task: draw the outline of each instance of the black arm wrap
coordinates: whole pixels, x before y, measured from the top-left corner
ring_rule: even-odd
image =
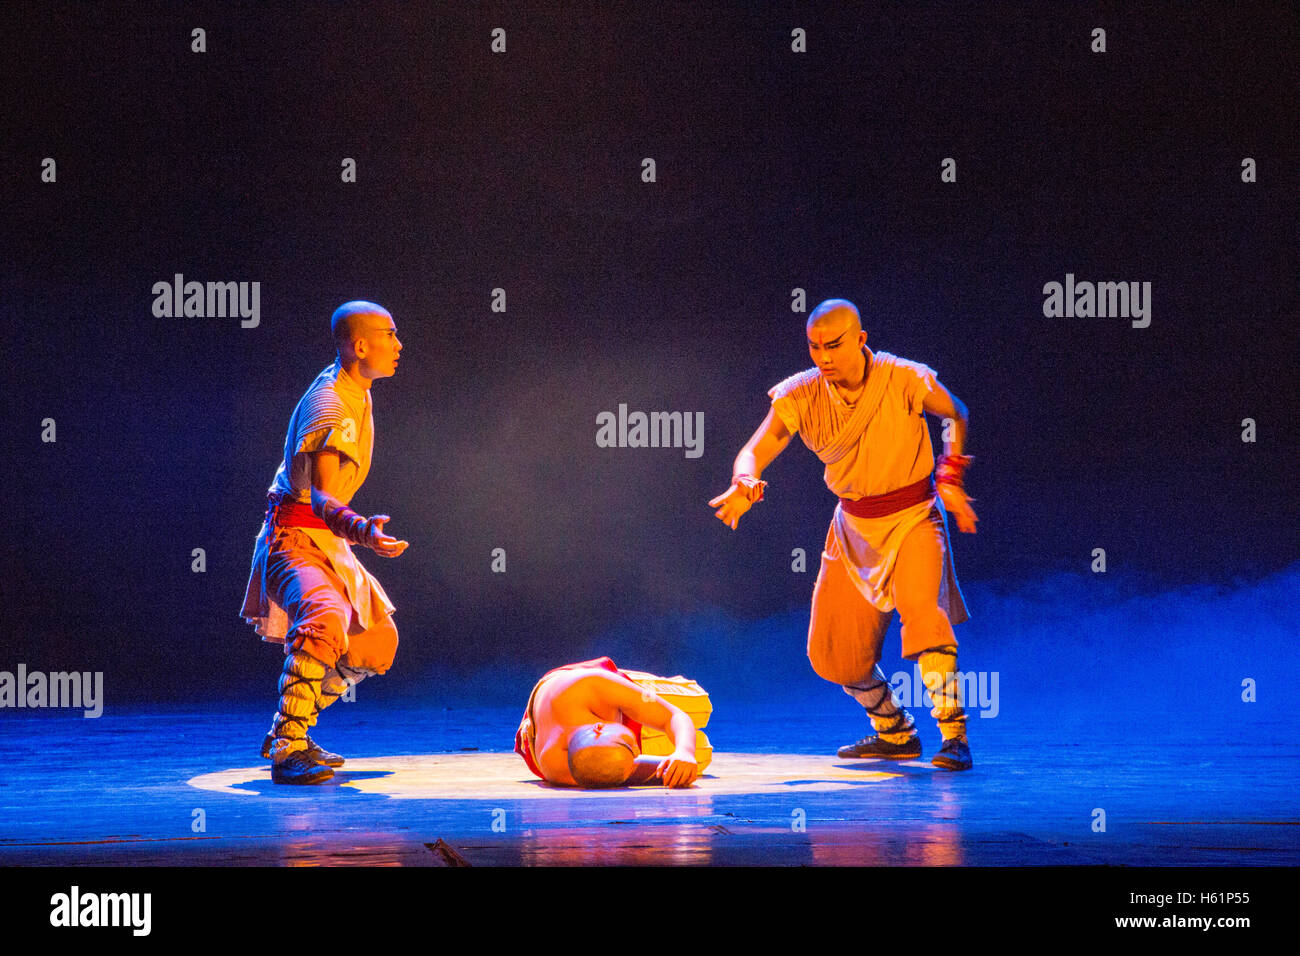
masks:
[[[352,510],[328,494],[313,486],[311,490],[311,506],[313,513],[317,515],[335,535],[359,546],[372,547],[373,526],[370,520]]]

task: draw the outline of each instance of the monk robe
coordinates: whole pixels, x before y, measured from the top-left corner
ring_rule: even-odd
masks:
[[[816,673],[859,697],[854,688],[879,687],[881,646],[897,602],[898,555],[909,536],[928,535],[934,540],[926,543],[937,562],[941,549],[937,606],[944,614],[918,613],[903,616],[903,656],[911,661],[932,648],[957,644],[950,625],[966,621],[969,615],[952,567],[944,505],[934,492],[932,476],[935,460],[922,403],[937,384],[933,369],[882,351],[867,352],[868,372],[865,389],[854,405],[849,406],[816,367],[784,380],[769,391],[773,407],[783,424],[823,461],[826,486],[839,497],[826,538],[810,623],[808,653]],[[864,518],[849,512],[856,504],[886,513]],[[891,509],[890,498],[910,502]],[[955,710],[943,716],[965,721]],[[911,573],[930,572],[918,565]],[[923,550],[914,539],[913,549]]]
[[[361,486],[370,470],[374,439],[371,391],[355,384],[336,361],[319,374],[296,407],[290,421],[283,457],[268,493],[268,512],[256,542],[242,614],[266,641],[295,643],[329,666],[349,649],[349,638],[385,622],[395,608],[377,580],[361,565],[349,542],[324,527],[288,526],[276,517],[292,505],[300,512],[311,508],[311,453],[326,450],[338,451],[340,464],[335,498],[346,505]],[[377,658],[351,662],[362,670],[381,674],[392,660],[386,647]],[[293,587],[294,618],[292,622],[280,602]]]

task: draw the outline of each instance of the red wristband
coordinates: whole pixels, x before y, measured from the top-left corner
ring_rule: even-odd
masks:
[[[936,484],[951,484],[964,489],[964,475],[973,460],[973,456],[963,455],[942,455],[937,463],[935,478]]]

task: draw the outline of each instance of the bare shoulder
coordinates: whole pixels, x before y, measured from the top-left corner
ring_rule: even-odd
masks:
[[[563,675],[568,678],[560,691],[568,696],[589,706],[609,700],[620,695],[621,691],[630,690],[640,693],[639,686],[620,674],[601,668],[582,668]]]
[[[593,704],[607,698],[609,688],[631,683],[621,676],[600,668],[578,668],[566,670],[561,670],[547,677],[538,691],[537,700],[539,704],[544,703],[552,708],[571,709],[590,709]]]

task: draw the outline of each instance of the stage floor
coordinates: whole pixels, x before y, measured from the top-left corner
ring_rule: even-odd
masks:
[[[1250,727],[1250,744],[1225,742],[1212,725],[1200,723],[1195,740],[1182,728],[1151,726],[1130,715],[1111,714],[1108,725],[1060,713],[1025,719],[970,720],[973,770],[955,774],[930,766],[939,735],[923,711],[917,714],[926,750],[920,761],[839,761],[833,751],[866,731],[850,704],[829,695],[821,712],[803,705],[775,714],[770,707],[718,707],[708,730],[718,751],[707,775],[686,791],[650,787],[585,793],[542,786],[510,752],[516,708],[422,709],[389,702],[334,706],[314,737],[350,758],[330,782],[316,787],[276,786],[256,752],[269,720],[269,708],[107,710],[99,720],[9,711],[0,716],[0,865],[587,865],[1294,865],[1300,862],[1300,821],[1292,791],[1300,760],[1283,727]]]

